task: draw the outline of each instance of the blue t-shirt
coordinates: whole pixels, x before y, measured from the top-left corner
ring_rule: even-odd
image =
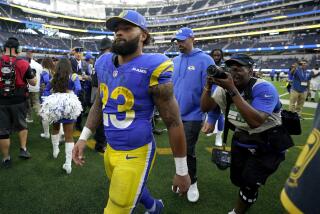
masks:
[[[101,101],[103,106],[103,120],[105,133],[108,144],[114,149],[119,150],[132,150],[151,142],[153,138],[151,120],[154,109],[154,104],[152,96],[149,92],[149,88],[156,85],[170,82],[173,69],[173,65],[172,61],[162,54],[143,54],[133,59],[129,62],[116,67],[113,62],[114,54],[110,53],[101,56],[97,61],[95,65],[95,69],[98,77]]]
[[[310,81],[312,77],[310,72],[305,71],[300,67],[298,67],[293,75],[292,88],[294,90],[300,93],[307,91],[308,85],[308,81]]]

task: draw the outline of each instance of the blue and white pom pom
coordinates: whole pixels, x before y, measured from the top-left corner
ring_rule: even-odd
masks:
[[[42,118],[50,123],[56,122],[62,119],[65,119],[76,120],[77,118],[80,114],[83,109],[81,104],[77,96],[73,93],[55,93],[45,98],[41,106],[40,115]]]

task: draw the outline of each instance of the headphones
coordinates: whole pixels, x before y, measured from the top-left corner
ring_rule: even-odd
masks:
[[[7,41],[6,41],[3,46],[4,52],[6,48],[14,48],[16,53],[18,53],[22,52],[22,48],[19,43],[18,39],[14,37],[9,37]]]

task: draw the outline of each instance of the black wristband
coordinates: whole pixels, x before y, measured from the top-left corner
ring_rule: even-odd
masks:
[[[237,93],[233,90],[227,90],[227,94],[228,93],[230,97],[233,97],[237,95]]]

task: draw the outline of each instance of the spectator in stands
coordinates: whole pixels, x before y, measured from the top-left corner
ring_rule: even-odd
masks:
[[[36,76],[37,82],[35,86],[29,85],[28,87],[29,91],[28,102],[27,123],[31,123],[33,122],[32,109],[36,112],[37,116],[39,114],[40,106],[39,94],[40,88],[40,76],[43,69],[42,66],[33,59],[33,52],[31,51],[27,51],[26,56],[27,61],[30,63],[30,67],[34,70]]]
[[[244,54],[234,54],[230,59],[225,62],[229,72],[224,73],[228,78],[222,79],[207,77],[207,82],[201,98],[201,109],[207,112],[219,106],[224,112],[229,123],[233,125],[235,128],[231,146],[231,155],[230,178],[233,184],[239,188],[239,193],[235,208],[228,214],[244,214],[256,201],[258,197],[258,191],[261,185],[264,185],[268,177],[275,172],[279,165],[285,158],[285,151],[294,144],[282,125],[280,115],[281,105],[278,93],[275,87],[270,83],[262,79],[252,78],[254,60],[250,57]],[[213,84],[219,85],[212,95],[211,88]]]
[[[174,66],[173,79],[175,97],[176,97],[178,103],[186,137],[187,145],[187,160],[190,178],[191,178],[191,185],[187,194],[187,197],[190,202],[196,202],[199,198],[199,192],[197,186],[197,177],[196,172],[197,168],[196,163],[196,157],[195,148],[201,128],[204,117],[204,115],[200,108],[200,99],[207,75],[206,71],[207,67],[214,64],[213,59],[198,48],[194,48],[194,35],[192,29],[184,27],[179,29],[172,41],[176,41],[181,54],[173,59]]]
[[[318,76],[316,77],[311,79],[310,84],[311,101],[315,102],[315,99],[317,93],[318,95],[318,100],[320,97],[319,98],[320,84],[320,76]],[[316,64],[314,69],[313,70],[314,75],[318,75],[316,74],[320,73],[319,66],[320,65]]]
[[[82,129],[82,120],[83,114],[86,110],[87,104],[86,106],[85,93],[85,88],[86,80],[90,80],[91,79],[90,74],[87,63],[82,59],[83,57],[83,48],[81,47],[75,47],[72,52],[74,56],[70,58],[71,63],[72,67],[73,73],[76,73],[79,77],[81,84],[81,91],[78,96],[83,108],[83,111],[78,118],[75,126],[77,130],[81,131]]]
[[[307,71],[307,61],[303,60],[301,60],[297,69],[291,71],[293,78],[292,86],[290,96],[289,111],[296,112],[298,113],[301,119],[303,119],[302,118],[301,114],[304,103],[306,99],[308,87],[308,83],[311,79],[320,75],[320,73],[316,74]]]
[[[208,114],[207,120],[204,124],[202,128],[202,132],[203,132],[210,136],[214,131],[216,123],[217,123],[217,131],[216,135],[215,144],[217,146],[222,146],[222,137],[224,126],[224,116],[221,112],[220,108],[218,108],[214,111],[210,111]],[[215,49],[211,51],[210,55],[213,59],[216,65],[220,67],[225,67],[225,65],[223,55],[223,51],[220,49]],[[216,87],[216,86],[215,84],[212,88],[213,93]]]
[[[27,61],[20,59],[16,59],[20,51],[19,42],[16,38],[10,37],[4,44],[4,49],[5,51],[1,58],[0,65],[0,142],[0,149],[3,156],[2,159],[2,166],[8,168],[11,164],[11,159],[9,154],[10,142],[10,134],[16,130],[18,133],[20,144],[20,152],[19,157],[26,159],[30,158],[31,156],[26,147],[28,133],[26,119],[27,109],[26,101],[28,93],[27,84],[35,86],[37,80],[33,71]]]

